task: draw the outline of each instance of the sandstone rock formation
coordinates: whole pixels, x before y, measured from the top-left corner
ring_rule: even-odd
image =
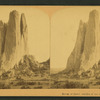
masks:
[[[0,22],[0,60],[4,51],[4,46],[5,42],[6,32],[7,28],[6,30],[6,24],[1,21]]]
[[[23,45],[22,52],[24,51],[25,54],[29,53],[28,52],[28,48],[27,44],[28,38],[28,33],[27,35],[28,32],[26,20],[24,13],[22,14],[21,15],[20,25],[21,39],[21,48]]]
[[[86,24],[81,21],[80,20],[79,31],[78,29],[78,34],[76,42],[75,47],[72,52],[68,59],[67,70],[78,70],[80,66],[81,62],[81,59],[80,59],[82,55],[84,48],[84,43],[86,28]]]
[[[27,30],[27,26],[25,16],[24,14],[21,15],[21,19],[19,13],[15,10],[11,12],[10,12],[8,24],[7,22],[6,24],[1,21],[0,24],[0,64],[1,69],[9,70],[9,69],[13,68],[15,64],[17,64],[24,55],[27,55],[28,52],[27,47],[27,34],[28,34]]]
[[[89,15],[89,19],[87,23],[85,23],[81,21],[80,22],[78,33],[75,46],[71,54],[68,59],[66,70],[68,72],[77,72],[81,70],[87,71],[88,70],[93,67],[94,64],[97,64],[100,59],[100,32],[99,19],[99,15],[98,11],[94,10],[92,11],[91,11]]]
[[[13,68],[5,72],[2,72],[4,73],[0,76],[2,80],[3,79],[7,79],[11,78],[20,79],[25,79],[23,78],[27,79],[32,78],[39,76],[38,77],[42,76],[40,77],[47,77],[48,80],[50,73],[50,59],[42,63],[40,63],[37,61],[35,59],[32,55],[26,55],[22,57],[24,58],[20,60],[18,64],[15,64]]]

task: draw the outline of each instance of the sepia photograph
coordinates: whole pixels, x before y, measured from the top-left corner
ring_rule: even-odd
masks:
[[[58,11],[54,14],[53,15],[51,19],[51,64],[50,68],[51,74],[51,88],[60,89],[99,89],[100,87],[100,7],[92,7],[86,6],[88,7],[83,6],[79,7],[77,6],[75,7],[69,7]]]
[[[0,12],[2,13],[0,17],[0,89],[36,89],[49,88],[50,71],[50,67],[49,44],[50,36],[49,38],[50,33],[49,20],[48,16],[42,11],[38,9],[32,8],[34,7],[30,7],[4,6],[6,7],[1,6],[0,8]]]
[[[39,96],[85,96],[90,95],[95,96],[100,96],[100,91],[99,93],[100,85],[100,6],[0,6],[0,51],[0,96]]]

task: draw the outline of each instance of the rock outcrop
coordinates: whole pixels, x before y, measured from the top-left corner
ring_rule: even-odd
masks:
[[[83,23],[81,20],[80,23],[78,33],[75,46],[71,54],[68,59],[66,70],[68,72],[75,72],[75,73],[80,71],[81,70],[87,71],[88,70],[92,68],[94,64],[97,64],[100,59],[100,32],[99,19],[99,15],[98,11],[94,10],[92,11],[91,11],[89,15],[89,19],[87,23]]]
[[[50,59],[42,63],[40,63],[37,61],[35,59],[32,55],[25,55],[24,54],[23,59],[20,60],[18,64],[15,64],[13,68],[5,72],[2,72],[4,73],[0,76],[2,80],[3,79],[7,79],[11,78],[20,79],[25,79],[23,78],[27,79],[39,77],[41,76],[43,79],[43,77],[47,77],[48,80],[50,73]]]
[[[1,69],[9,70],[9,69],[13,68],[15,64],[16,64],[21,60],[24,55],[27,55],[28,52],[27,48],[28,50],[27,45],[27,34],[28,34],[27,30],[27,26],[25,16],[24,14],[21,15],[21,19],[19,13],[15,10],[11,12],[10,11],[9,20],[7,24],[6,24],[2,22],[0,22],[0,38],[1,36],[0,41],[0,64]]]

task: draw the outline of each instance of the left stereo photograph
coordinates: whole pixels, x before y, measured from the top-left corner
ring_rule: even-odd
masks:
[[[31,6],[1,6],[0,8],[0,12],[2,13],[0,16],[0,89],[48,89],[50,88],[50,84],[49,79],[50,81],[50,26],[49,28],[50,24],[49,16],[44,12],[39,9],[36,9]]]

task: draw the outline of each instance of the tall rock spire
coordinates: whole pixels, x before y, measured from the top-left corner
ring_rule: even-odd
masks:
[[[76,72],[79,72],[77,71],[81,69],[88,70],[90,68],[92,68],[94,64],[98,62],[100,59],[100,34],[99,19],[99,15],[98,11],[94,10],[92,11],[91,11],[89,15],[89,19],[87,23],[88,24],[82,24],[82,22],[80,22],[78,33],[75,46],[74,49],[68,59],[66,70],[69,71],[76,70]]]
[[[2,47],[3,52],[3,56],[2,54],[0,62],[2,62],[1,65],[2,68],[6,70],[8,70],[14,67],[14,65],[19,63],[19,62],[22,58],[23,56],[27,54],[27,39],[28,41],[27,36],[28,36],[27,27],[25,16],[24,14],[21,15],[21,19],[19,14],[16,10],[12,10],[14,11],[10,12],[9,19],[8,23],[4,25],[1,25],[5,28],[6,28],[6,31],[4,31],[5,29],[3,31],[5,32],[1,32],[2,30],[1,28],[0,31],[1,29],[0,34],[1,35],[2,35],[3,40],[2,40],[4,44],[5,45],[1,46],[3,44],[0,44],[0,51],[1,49]],[[3,34],[5,34],[4,36],[3,38]],[[0,52],[1,54],[1,51]]]
[[[25,53],[28,53],[28,48],[27,44],[28,38],[28,32],[26,20],[24,13],[22,13],[21,16],[20,24],[21,38],[22,42],[21,40],[23,47],[23,49],[22,52],[24,49]]]
[[[86,24],[82,22],[82,21],[81,19],[79,26],[78,33],[75,46],[71,54],[68,59],[67,66],[67,71],[71,71],[71,70],[75,71],[79,69],[81,63],[81,59],[80,59],[82,55],[84,48],[84,44],[86,29]]]
[[[100,37],[99,33],[100,35],[99,30],[99,15],[98,11],[94,10],[90,12],[89,17],[87,28],[85,39],[84,47],[84,51],[82,57],[82,62],[81,67],[82,67],[86,70],[93,66],[93,64],[97,62],[100,58],[100,52],[99,54],[100,50],[99,47],[100,43],[98,39]],[[99,55],[99,59],[98,57]]]
[[[7,60],[8,60],[12,57],[10,57],[12,54],[13,53],[16,51],[16,47],[19,45],[20,41],[20,28],[19,24],[20,26],[19,20],[19,16],[18,12],[14,10],[14,11],[11,12],[9,16],[9,20],[8,23],[6,36],[5,45],[5,55]]]

